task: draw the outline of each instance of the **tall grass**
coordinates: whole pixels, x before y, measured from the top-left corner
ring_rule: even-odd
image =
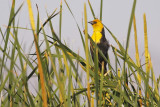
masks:
[[[33,15],[31,0],[27,0],[29,17],[31,28],[30,30],[24,28],[22,29],[32,33],[34,39],[33,44],[35,47],[35,53],[31,52],[27,56],[22,47],[18,38],[18,32],[21,27],[15,22],[17,14],[20,12],[23,5],[22,3],[16,11],[15,7],[16,5],[15,0],[12,0],[12,3],[8,25],[4,33],[0,28],[2,41],[4,45],[0,46],[0,70],[1,68],[0,77],[0,106],[3,107],[8,106],[12,107],[21,106],[33,106],[39,107],[43,106],[45,107],[49,106],[58,107],[65,106],[63,107],[97,106],[101,107],[102,106],[123,106],[127,107],[134,106],[134,107],[141,106],[156,106],[160,105],[159,97],[159,79],[156,80],[148,48],[147,23],[146,15],[144,13],[144,41],[145,57],[144,55],[145,63],[145,68],[140,62],[138,48],[138,44],[135,13],[136,4],[136,0],[134,0],[131,12],[127,36],[126,47],[124,48],[111,30],[104,25],[105,30],[109,32],[110,36],[114,39],[118,47],[111,45],[111,49],[115,59],[115,65],[110,64],[110,60],[106,58],[93,41],[88,33],[87,22],[87,10],[90,10],[94,19],[95,19],[95,14],[90,1],[84,4],[84,15],[85,29],[81,29],[77,22],[73,12],[66,0],[62,1],[61,0],[59,12],[55,9],[51,15],[47,14],[48,18],[44,23],[40,22],[40,14],[37,7],[37,15],[35,19]],[[63,22],[62,19],[63,9],[63,5],[66,5],[76,24],[75,28],[77,28],[80,35],[84,50],[85,58],[76,53],[61,41],[63,39],[61,35]],[[130,41],[130,31],[134,29],[136,57],[135,55],[136,62],[131,58],[128,52]],[[104,74],[104,65],[99,72],[98,64],[98,53],[101,54],[108,63],[108,70],[106,74]],[[30,89],[29,82],[35,75],[38,86],[36,90],[36,94],[33,94],[33,90]],[[51,20],[59,16],[59,34],[55,33]],[[95,47],[95,58],[94,63],[91,59],[91,56],[89,50],[89,40]],[[100,20],[103,20],[103,0],[100,0]],[[50,29],[51,35],[48,35],[44,28],[48,24]],[[45,43],[45,50],[41,52],[41,45]],[[39,36],[43,36],[44,40],[39,42]],[[86,77],[81,77],[80,72],[86,75]],[[31,71],[28,76],[27,73],[28,71]],[[35,59],[31,60],[33,55]]]

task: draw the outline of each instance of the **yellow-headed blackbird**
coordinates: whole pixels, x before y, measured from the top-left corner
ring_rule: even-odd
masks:
[[[93,33],[91,37],[94,42],[96,43],[99,48],[103,53],[106,58],[108,59],[108,55],[109,43],[105,37],[105,33],[103,25],[100,20],[96,19],[87,23],[90,23],[92,25],[93,29]],[[105,73],[107,69],[106,70],[107,61],[105,61],[103,57],[98,53],[99,67],[101,71],[102,66],[102,62],[104,62],[104,73]],[[94,48],[91,42],[90,43],[90,49],[93,61],[94,61]]]

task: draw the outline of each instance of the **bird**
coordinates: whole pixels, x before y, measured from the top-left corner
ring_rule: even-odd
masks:
[[[93,33],[91,37],[94,42],[102,52],[107,59],[108,61],[108,51],[110,46],[108,41],[105,36],[105,32],[104,27],[102,23],[99,19],[94,19],[94,20],[87,23],[90,23],[92,25],[93,29]],[[104,75],[107,71],[107,67],[106,69],[107,62],[100,54],[99,52],[98,54],[98,63],[100,71],[101,71],[102,67],[102,62],[104,62]],[[95,49],[92,43],[90,41],[90,50],[93,62],[94,60],[94,56],[95,52],[94,49]]]

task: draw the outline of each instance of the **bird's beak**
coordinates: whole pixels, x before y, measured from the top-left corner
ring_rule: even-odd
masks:
[[[95,23],[93,21],[89,21],[91,22],[87,22],[90,23],[92,25]]]

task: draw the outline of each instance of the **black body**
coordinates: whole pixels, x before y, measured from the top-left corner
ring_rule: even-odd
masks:
[[[108,55],[109,43],[105,37],[105,32],[103,27],[101,34],[102,34],[102,38],[100,39],[100,43],[97,43],[97,45],[107,59],[108,59]],[[100,71],[102,67],[102,62],[104,62],[104,73],[106,73],[107,69],[106,67],[107,63],[108,62],[104,60],[104,58],[99,54],[101,53],[98,53],[99,67]],[[90,49],[93,61],[94,61],[94,48],[91,42],[90,45]]]

